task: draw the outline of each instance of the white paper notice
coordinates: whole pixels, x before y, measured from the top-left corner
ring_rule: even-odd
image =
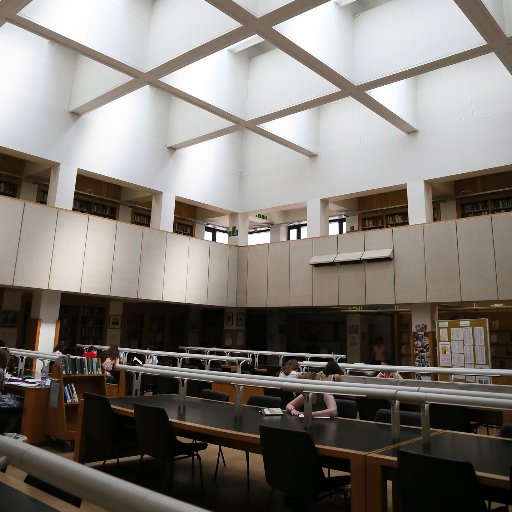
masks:
[[[463,329],[461,328],[451,328],[451,337],[452,341],[457,340],[463,340]]]
[[[464,346],[462,341],[452,341],[451,344],[451,351],[455,353],[463,353],[464,349]]]
[[[470,327],[464,327],[463,330],[463,335],[464,345],[473,345],[473,339],[472,328]]]
[[[465,345],[464,350],[464,352],[466,367],[470,367],[467,365],[469,365],[473,366],[474,362],[475,362],[473,349],[473,345]]]
[[[485,347],[481,345],[477,345],[474,347],[475,351],[475,361],[477,365],[483,365],[487,364],[486,358]]]
[[[439,321],[439,327],[448,327],[448,322],[446,321]]]
[[[440,331],[440,340],[441,342],[445,342],[449,341],[448,334],[448,330],[445,328],[441,328]]]
[[[464,367],[464,354],[456,353],[452,353],[452,366],[455,367]]]
[[[474,334],[475,344],[478,345],[484,345],[484,339],[485,341],[484,334],[484,328],[482,327],[475,327],[474,330]]]
[[[439,365],[443,367],[447,367],[451,366],[452,361],[451,360],[451,352],[450,343],[448,342],[440,342],[439,345]]]

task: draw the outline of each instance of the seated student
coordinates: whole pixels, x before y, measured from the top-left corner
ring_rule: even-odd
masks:
[[[318,417],[327,416],[333,418],[337,415],[337,405],[333,395],[329,393],[312,393],[311,396],[313,413],[312,413],[313,417]],[[297,416],[301,413],[304,406],[304,397],[301,393],[286,405],[286,410],[292,415]],[[321,373],[317,374],[314,372],[309,372],[301,374],[301,378],[307,378],[315,380],[327,380],[327,377]]]
[[[82,356],[82,357],[89,358],[97,358],[97,351],[95,347],[91,345],[92,346],[87,347],[84,352]]]
[[[283,366],[280,371],[279,377],[294,378],[300,378],[300,374],[299,369],[300,367],[297,359],[289,359]]]
[[[319,373],[324,375],[326,379],[335,382],[342,382],[343,380],[342,374],[343,375],[342,371],[337,362],[333,360],[329,360],[326,364],[325,368]]]
[[[119,364],[120,358],[119,351],[117,345],[112,345],[101,354],[102,363],[101,364],[106,377],[107,383],[114,383],[115,380],[112,372],[117,364]]]
[[[380,371],[376,376],[377,378],[381,378],[396,379],[402,380],[403,378],[398,372],[384,371]],[[381,363],[384,364],[388,364],[386,363]]]

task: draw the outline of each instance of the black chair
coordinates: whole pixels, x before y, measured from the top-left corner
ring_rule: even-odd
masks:
[[[45,482],[37,478],[30,474],[27,474],[24,480],[25,483],[55,497],[72,505],[80,509],[82,501],[82,498],[78,497],[52,485]]]
[[[192,471],[194,457],[198,458],[201,484],[203,491],[202,468],[201,458],[198,452],[207,448],[208,444],[201,442],[186,443],[177,439],[175,432],[169,420],[167,412],[162,407],[155,407],[134,403],[135,420],[140,457],[140,469],[142,473],[144,454],[164,462],[164,473],[162,489],[171,491],[174,461],[188,458],[192,458]]]
[[[220,401],[229,402],[229,395],[226,393],[205,388],[200,392],[199,397],[201,398]],[[224,456],[221,445],[219,445],[218,450],[216,466],[214,477],[214,480],[216,480],[218,472],[218,468],[220,459],[221,457],[224,466],[226,465]]]
[[[84,399],[83,421],[85,438],[88,445],[96,446],[103,449],[103,467],[111,454],[117,456],[117,465],[119,465],[119,458],[124,448],[132,448],[136,445],[135,434],[135,430],[113,412],[109,399],[105,396],[85,392],[83,395]]]
[[[512,424],[509,424],[505,423],[501,425],[500,430],[499,436],[502,437],[508,438],[512,438]]]
[[[364,397],[358,397],[357,400],[358,415],[360,420],[364,420],[373,421],[378,410],[383,409],[390,408],[390,404],[389,401],[382,399],[376,399]]]
[[[465,407],[451,405],[437,404],[430,404],[430,424],[431,428],[456,431],[469,433],[473,432],[468,409]]]
[[[277,490],[292,498],[299,498],[298,504],[306,502],[315,501],[339,491],[344,493],[346,500],[348,495],[345,488],[350,482],[350,476],[325,477],[320,460],[313,439],[308,432],[301,430],[292,430],[264,425],[260,425],[260,435],[266,481],[272,489],[268,504],[269,509],[274,491]]]
[[[429,455],[412,453],[404,450],[398,450],[398,478],[402,512],[451,512],[455,511],[474,512],[488,512],[473,466],[467,461],[445,459]]]
[[[337,407],[337,416],[344,418],[357,419],[357,403],[355,400],[335,398],[336,403]]]
[[[400,425],[417,426],[421,426],[421,413],[412,411],[400,411]],[[376,414],[374,421],[384,423],[391,423],[391,409],[379,409]]]

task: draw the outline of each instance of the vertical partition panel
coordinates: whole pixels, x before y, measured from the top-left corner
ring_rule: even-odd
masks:
[[[238,271],[237,282],[237,307],[247,307],[247,287],[248,265],[248,246],[243,246],[238,248],[238,260],[237,267]]]
[[[394,260],[395,278],[395,294],[397,303],[426,303],[426,286],[424,245],[423,224],[393,229]]]
[[[163,300],[173,302],[185,302],[186,294],[186,287],[188,271],[188,262],[189,244],[190,238],[186,236],[168,233],[167,238],[165,269],[164,279]]]
[[[265,307],[267,304],[268,280],[268,244],[263,244],[248,247],[248,263],[247,286],[247,307]]]
[[[0,239],[2,242],[0,245],[0,284],[12,285],[13,281],[21,229],[24,206],[25,202],[5,197],[0,197]]]
[[[48,287],[58,209],[27,202],[25,204],[13,284],[19,286],[44,289]]]
[[[458,253],[457,245],[456,226],[455,220],[428,224],[424,225],[425,256],[427,289],[427,302],[461,301]]]
[[[290,306],[312,306],[313,300],[313,287],[312,268],[309,262],[313,254],[313,243],[312,239],[304,239],[290,242]]]
[[[208,305],[226,306],[227,300],[228,280],[229,258],[229,248],[227,245],[214,242],[210,242],[209,272],[208,281],[208,294],[207,301]]]
[[[365,279],[365,272],[364,263],[361,262],[357,263],[338,264],[339,305],[364,305],[366,300]],[[338,235],[338,253],[344,253],[363,252],[365,241],[363,232],[351,232],[342,235]]]
[[[507,300],[512,299],[512,213],[492,215],[492,221],[495,257],[497,278],[498,296],[500,300]]]
[[[110,295],[112,271],[117,223],[113,221],[93,216],[88,216],[88,225],[81,288],[82,293],[105,295]]]
[[[490,216],[477,217],[457,220],[457,233],[461,289],[461,299],[465,301],[488,300],[497,300],[497,291],[495,262],[491,218]]]
[[[190,238],[189,247],[189,260],[187,280],[186,302],[194,304],[207,304],[208,280],[209,252],[210,242],[194,238]]]
[[[313,267],[313,306],[330,306],[338,304],[338,284],[337,267],[335,264],[326,266],[317,266]],[[317,256],[333,254],[337,254],[338,251],[337,236],[328,236],[330,237],[313,238],[313,256]]]
[[[228,246],[229,251],[228,254],[228,279],[227,296],[227,300],[226,305],[229,307],[236,307],[237,303],[237,295],[238,253],[238,246]]]
[[[372,262],[365,262],[366,284],[366,304],[395,304],[394,275],[394,266],[393,261],[374,261]],[[365,232],[365,251],[389,248],[393,248],[392,229],[383,229]]]
[[[49,284],[49,289],[73,292],[80,292],[86,244],[88,221],[88,216],[64,210],[58,210],[55,238]]]
[[[269,244],[268,271],[268,288],[267,307],[285,307],[289,305],[290,273],[290,261],[289,242],[279,242]]]
[[[111,287],[111,295],[116,296],[137,298],[137,292],[141,257],[142,227],[118,222],[115,243],[114,256]]]
[[[137,294],[139,298],[162,301],[164,277],[165,256],[167,236],[167,232],[147,228],[143,228],[142,239],[142,246],[140,264],[140,268]]]

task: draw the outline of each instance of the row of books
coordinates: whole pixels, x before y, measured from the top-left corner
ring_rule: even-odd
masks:
[[[96,358],[90,358],[78,357],[67,355],[61,355],[55,363],[61,367],[63,374],[82,374],[86,375],[97,374],[102,374],[102,369],[100,361]]]
[[[75,387],[73,383],[69,383],[69,384],[64,385],[63,391],[64,393],[64,397],[65,403],[77,403],[79,402],[78,397],[78,395]]]

